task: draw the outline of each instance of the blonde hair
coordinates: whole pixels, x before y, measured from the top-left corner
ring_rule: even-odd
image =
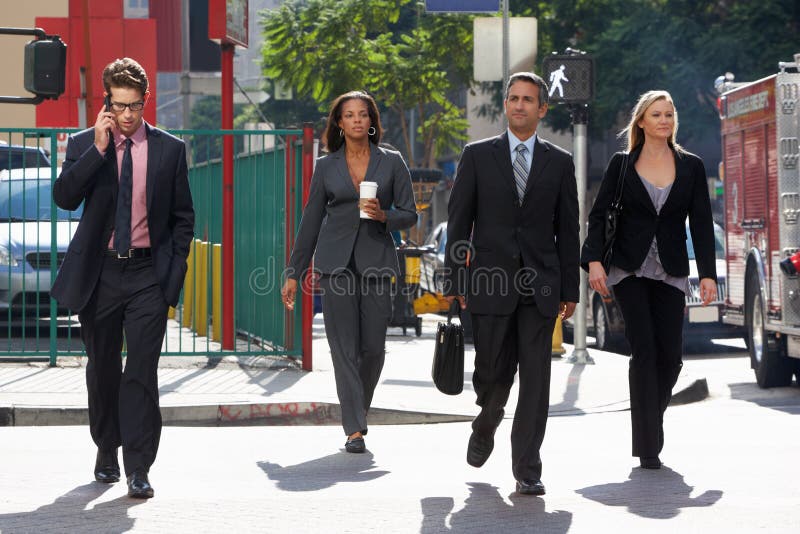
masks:
[[[665,100],[672,105],[674,112],[674,121],[673,130],[668,140],[669,147],[679,152],[684,152],[683,148],[675,141],[678,128],[678,114],[671,96],[667,91],[661,90],[651,90],[641,95],[638,101],[632,110],[630,120],[626,127],[619,133],[620,137],[627,137],[627,151],[631,152],[636,149],[641,147],[645,141],[644,131],[638,124],[643,118],[647,110],[651,105],[660,100]]]

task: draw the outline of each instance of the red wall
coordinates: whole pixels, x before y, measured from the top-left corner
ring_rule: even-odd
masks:
[[[156,124],[155,102],[158,66],[156,19],[123,19],[123,0],[114,2],[107,0],[89,0],[89,35],[91,62],[91,71],[86,74],[92,77],[92,116],[87,116],[87,126],[93,125],[103,102],[102,69],[116,58],[131,57],[140,63],[148,74],[150,101],[144,112],[144,119],[152,124]],[[36,26],[43,28],[50,34],[60,35],[67,47],[66,91],[58,100],[47,100],[36,107],[36,127],[78,127],[78,99],[80,95],[80,67],[85,65],[84,36],[82,13],[82,0],[69,0],[69,18],[36,17]]]

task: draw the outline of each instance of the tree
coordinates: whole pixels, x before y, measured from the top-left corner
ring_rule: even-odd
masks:
[[[289,0],[278,10],[263,13],[262,21],[265,40],[262,57],[265,75],[288,83],[299,97],[310,97],[323,111],[336,95],[355,89],[366,89],[383,106],[391,111],[399,124],[407,158],[412,154],[410,128],[407,112],[413,109],[418,119],[417,132],[424,148],[420,161],[410,161],[411,165],[434,166],[437,154],[464,139],[467,125],[463,110],[454,105],[448,96],[454,89],[467,87],[471,81],[472,37],[470,17],[449,15],[426,16],[422,14],[422,3],[409,0],[343,0],[336,2],[325,0]]]
[[[790,59],[796,50],[796,36],[800,30],[800,4],[794,0],[762,0],[755,2],[740,0],[572,0],[539,1],[511,0],[512,14],[536,16],[539,22],[540,56],[551,51],[560,51],[569,46],[585,50],[596,57],[596,98],[590,108],[590,134],[596,139],[619,128],[640,94],[650,89],[666,89],[672,94],[680,115],[679,141],[692,150],[704,151],[708,165],[719,158],[719,124],[713,82],[718,75],[731,70],[740,81],[754,80],[777,71],[777,61]],[[570,124],[566,110],[557,108],[547,115],[547,122],[558,129],[567,129]]]

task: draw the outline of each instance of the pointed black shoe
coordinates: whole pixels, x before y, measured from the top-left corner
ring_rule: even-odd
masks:
[[[662,463],[657,455],[656,457],[640,457],[640,467],[646,469],[661,469]]]
[[[540,479],[534,480],[529,480],[523,479],[516,481],[516,489],[517,493],[525,495],[545,495],[545,488],[543,484]]]
[[[467,454],[467,463],[474,467],[481,467],[488,459],[493,449],[494,443],[493,435],[487,436],[483,436],[473,431],[469,440]]]
[[[111,451],[103,451],[98,448],[94,472],[95,480],[102,483],[117,483],[120,479],[120,470],[117,457],[117,447]]]
[[[366,450],[364,437],[356,437],[358,438],[348,439],[345,444],[345,448],[348,453],[364,453]]]
[[[131,474],[127,478],[128,492],[128,496],[132,498],[145,499],[152,498],[154,495],[153,487],[150,485],[147,474],[144,470],[138,469]]]

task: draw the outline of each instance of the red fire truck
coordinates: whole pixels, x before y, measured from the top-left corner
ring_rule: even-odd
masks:
[[[722,173],[724,177],[727,284],[723,322],[744,326],[751,362],[759,387],[790,386],[793,373],[800,383],[800,278],[797,274],[785,275],[779,264],[800,250],[800,173],[798,165],[800,129],[800,54],[796,54],[793,62],[780,62],[778,73],[757,81],[746,83],[733,83],[732,76],[718,78],[722,141]]]

